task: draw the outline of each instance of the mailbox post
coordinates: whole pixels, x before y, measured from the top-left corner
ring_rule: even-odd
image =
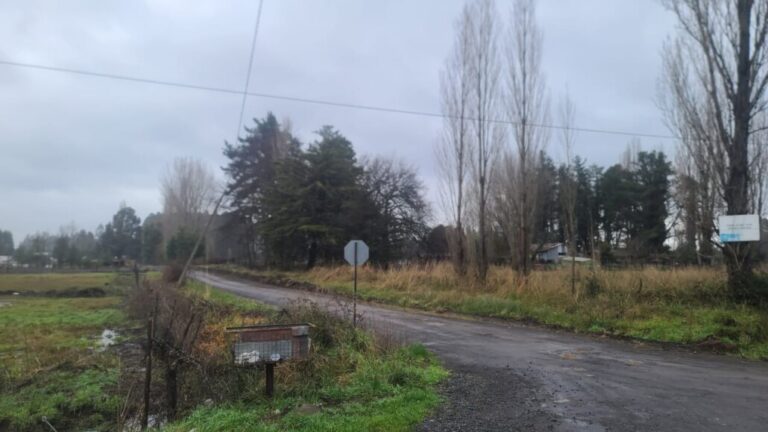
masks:
[[[233,357],[235,365],[256,367],[265,366],[265,395],[271,398],[274,393],[274,367],[284,361],[308,359],[311,342],[308,329],[313,326],[307,322],[302,324],[278,325],[265,325],[234,327],[226,328],[226,333],[236,335],[233,347]]]

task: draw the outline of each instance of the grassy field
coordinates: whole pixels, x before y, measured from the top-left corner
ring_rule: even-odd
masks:
[[[121,286],[131,282],[119,280],[111,273],[88,274],[0,275],[0,292],[15,292],[20,294],[0,296],[0,430],[44,430],[43,415],[59,430],[98,428],[114,422],[120,401],[114,394],[119,370],[119,360],[115,354],[100,349],[98,338],[105,329],[118,329],[126,324],[126,318],[121,309]],[[84,289],[110,287],[98,297],[57,297],[56,293],[66,292],[70,295]]]
[[[114,281],[114,273],[45,273],[43,274],[0,274],[0,293],[10,293],[14,292],[25,293],[59,292],[63,292],[93,288],[107,289],[111,287]]]
[[[381,338],[351,328],[347,322],[329,316],[313,305],[299,303],[280,313],[265,305],[216,290],[196,282],[189,282],[182,293],[205,307],[206,320],[192,353],[203,363],[224,374],[208,376],[197,385],[214,385],[224,393],[230,391],[232,397],[225,397],[213,390],[191,394],[195,380],[185,382],[185,399],[196,401],[183,407],[181,419],[160,428],[169,431],[222,431],[237,430],[260,431],[336,431],[353,430],[406,431],[422,420],[439,402],[434,384],[448,374],[422,346],[401,348]],[[132,325],[126,295],[132,277],[101,273],[88,274],[0,275],[0,291],[8,294],[0,297],[0,431],[49,431],[43,417],[58,430],[114,430],[129,400],[137,401],[138,395],[120,387],[129,372],[131,382],[141,382],[143,372],[137,373],[134,366],[126,373],[119,350],[103,349],[98,340],[105,329],[118,330],[118,341],[124,329]],[[276,397],[270,401],[263,398],[263,373],[257,370],[232,372],[228,355],[229,342],[224,327],[272,322],[277,320],[310,321],[318,325],[313,331],[313,352],[309,362],[282,364],[276,371]],[[155,407],[162,404],[162,361],[156,369]],[[202,404],[203,399],[212,397],[216,402],[212,405]],[[129,409],[128,422],[137,411]],[[138,298],[138,291],[129,298]]]
[[[283,364],[275,369],[276,395],[271,401],[264,398],[260,371],[246,372],[257,381],[234,400],[223,401],[214,406],[197,408],[183,419],[164,427],[166,431],[190,431],[207,432],[236,430],[253,431],[409,431],[440,402],[434,386],[448,374],[422,346],[398,347],[389,341],[352,328],[348,323],[328,315],[311,304],[293,304],[279,316],[259,303],[210,288],[196,282],[186,284],[190,294],[226,309],[237,311],[212,319],[198,344],[202,351],[212,353],[225,351],[226,339],[219,334],[223,326],[280,320],[295,322],[309,321],[317,325],[312,331],[313,347],[310,359],[304,362]]]
[[[688,268],[664,270],[650,267],[636,270],[607,270],[578,268],[576,294],[571,294],[569,268],[536,271],[523,280],[507,267],[492,267],[486,286],[456,276],[448,264],[434,264],[386,270],[366,266],[359,270],[358,292],[363,299],[440,312],[448,311],[475,316],[531,321],[578,331],[654,341],[688,344],[699,348],[730,352],[752,359],[768,359],[768,310],[731,302],[727,296],[724,270],[713,268]],[[325,290],[349,295],[352,291],[352,275],[349,266],[317,268],[307,272],[252,271],[236,267],[220,266],[218,270],[241,276],[268,279],[280,284],[288,280],[308,283]]]

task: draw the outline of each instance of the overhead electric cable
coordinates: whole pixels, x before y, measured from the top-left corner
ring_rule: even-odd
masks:
[[[262,10],[263,0],[260,0],[254,30],[251,46],[249,60],[243,92],[238,124],[237,130],[235,135],[235,139],[239,138],[240,132],[242,125],[244,113],[248,95],[249,86],[253,63],[255,48],[259,29]]]
[[[258,35],[263,4],[263,0],[260,0],[252,39],[246,77],[242,93],[242,99],[238,123],[235,136],[236,141],[239,139],[248,92],[254,57],[255,48]],[[185,280],[186,274],[198,250],[210,227],[217,212],[228,193],[228,189],[224,187],[206,223],[204,228],[200,233],[192,250],[184,266],[177,282],[177,286],[181,287]]]
[[[264,93],[239,90],[228,88],[130,76],[117,74],[88,71],[84,70],[4,60],[0,59],[0,65],[11,66],[94,77],[181,88],[222,93],[294,102],[382,112],[436,118],[459,118],[441,113],[352,103]],[[529,123],[529,126],[557,130],[569,130],[588,133],[671,140],[679,140],[682,138],[672,135],[597,128],[575,127],[567,127],[562,125]],[[501,119],[488,119],[489,122],[502,124],[517,125],[518,122]]]

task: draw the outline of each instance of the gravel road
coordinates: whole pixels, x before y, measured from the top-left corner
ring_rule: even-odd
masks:
[[[727,431],[768,431],[768,363],[746,361],[731,357],[674,349],[576,334],[520,324],[437,315],[373,304],[358,304],[358,310],[367,324],[408,341],[420,342],[438,355],[455,374],[442,387],[448,401],[421,428],[425,431]],[[332,296],[238,280],[197,272],[193,277],[221,289],[279,307],[295,299],[308,299],[334,310],[339,310],[339,301]]]

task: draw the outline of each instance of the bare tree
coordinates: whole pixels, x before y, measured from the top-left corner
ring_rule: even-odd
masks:
[[[364,171],[362,178],[363,187],[376,208],[376,217],[367,224],[371,230],[371,243],[377,250],[377,258],[386,267],[397,258],[409,256],[408,249],[426,235],[427,229],[426,219],[429,213],[429,209],[423,195],[424,186],[418,177],[416,169],[399,159],[378,157],[371,159],[362,159]]]
[[[513,130],[512,136],[514,144],[503,159],[507,165],[505,178],[506,190],[505,199],[511,200],[506,226],[507,235],[512,253],[514,268],[526,276],[531,270],[531,247],[533,232],[534,214],[536,206],[536,176],[539,153],[544,147],[549,137],[546,129],[539,127],[548,120],[548,106],[544,79],[541,69],[542,34],[535,21],[535,6],[533,0],[516,0],[513,6],[510,30],[506,52],[507,68],[507,114]]]
[[[765,146],[768,142],[768,112],[762,111],[756,116],[754,127],[755,132],[750,137],[749,151],[750,169],[750,175],[753,180],[750,186],[750,195],[752,202],[752,206],[757,214],[763,215],[765,210],[765,202],[768,191],[768,151]]]
[[[560,103],[560,120],[563,127],[560,131],[560,140],[563,147],[565,162],[565,172],[560,187],[561,204],[565,223],[565,232],[567,240],[567,246],[568,252],[571,257],[571,292],[574,296],[576,291],[575,284],[576,277],[575,273],[576,255],[575,239],[577,231],[576,222],[577,183],[573,165],[573,150],[575,139],[573,127],[575,119],[575,105],[567,92]]]
[[[443,111],[446,115],[443,141],[438,153],[444,180],[443,189],[443,200],[455,224],[456,237],[452,243],[458,272],[464,274],[468,257],[474,258],[476,275],[481,281],[485,280],[489,265],[489,193],[494,164],[503,140],[503,131],[497,121],[500,101],[499,33],[500,29],[494,0],[475,0],[465,6],[457,25],[457,34],[454,49],[446,64],[441,80]],[[475,246],[471,252],[468,247],[467,234],[471,232]]]
[[[697,224],[699,219],[698,192],[698,185],[695,167],[693,161],[683,152],[677,152],[675,159],[675,177],[673,195],[673,202],[676,208],[677,215],[676,219],[682,221],[682,235],[678,235],[678,250],[684,251],[687,258],[690,253],[696,251],[697,229]],[[697,254],[696,257],[699,265],[701,263],[701,256]]]
[[[436,153],[442,180],[440,192],[444,209],[450,217],[454,227],[449,239],[449,245],[455,270],[460,275],[466,274],[468,257],[466,248],[465,219],[470,157],[473,151],[469,128],[470,78],[470,65],[472,45],[472,9],[468,3],[463,9],[460,17],[455,24],[456,33],[453,48],[446,61],[440,79],[442,111],[444,115],[443,136],[436,149]]]
[[[676,14],[681,29],[677,39],[664,48],[666,88],[670,91],[678,121],[689,136],[685,145],[697,147],[711,160],[717,193],[722,197],[728,214],[745,214],[756,210],[750,192],[753,181],[750,169],[750,141],[753,119],[766,108],[765,88],[768,83],[768,41],[768,0],[713,1],[709,0],[668,0],[665,5]],[[723,247],[728,273],[728,282],[731,292],[737,296],[748,296],[753,272],[753,246],[748,243],[727,243]]]
[[[477,222],[476,259],[476,271],[478,279],[484,283],[489,267],[489,197],[490,183],[494,167],[494,163],[503,142],[503,130],[497,121],[501,101],[499,51],[499,34],[501,29],[497,17],[497,12],[494,0],[477,0],[471,7],[471,39],[472,45],[470,67],[471,105],[471,129],[474,141],[472,160],[472,173]]]
[[[216,184],[213,174],[210,169],[199,160],[187,157],[175,159],[161,179],[161,190],[163,201],[163,237],[167,241],[182,228],[195,232],[199,232],[205,223],[207,214],[216,198]]]
[[[704,136],[696,132],[696,127],[686,120],[686,113],[677,102],[675,97],[676,91],[674,87],[682,84],[667,78],[677,76],[677,71],[668,75],[661,88],[659,101],[669,128],[677,133],[681,140],[677,150],[677,177],[678,199],[683,213],[686,235],[696,236],[694,241],[697,248],[697,263],[702,264],[712,264],[714,243],[713,237],[715,230],[714,217],[716,209],[722,208],[722,194],[718,194],[718,181],[714,175],[718,162],[709,157],[708,146],[702,140],[716,136],[713,123],[709,122],[708,127],[712,129]],[[665,63],[669,72],[675,71],[677,66],[674,62],[674,58],[666,54]],[[694,237],[687,237],[686,242],[690,242]]]

